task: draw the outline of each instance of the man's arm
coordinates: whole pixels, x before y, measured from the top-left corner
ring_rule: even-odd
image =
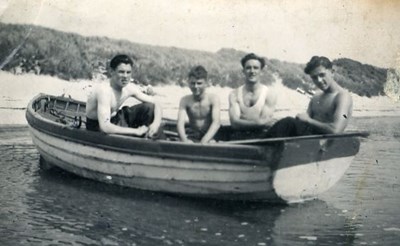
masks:
[[[104,90],[102,89],[95,92],[96,93],[98,103],[97,108],[97,116],[99,124],[100,129],[104,132],[108,134],[117,134],[130,135],[141,136],[146,133],[148,129],[144,126],[137,128],[131,128],[121,127],[111,123],[111,108],[110,95]]]
[[[336,104],[336,109],[333,116],[333,122],[327,123],[316,120],[305,114],[299,115],[296,117],[299,119],[317,127],[321,129],[326,133],[330,134],[339,133],[343,132],[347,126],[350,118],[352,114],[352,99],[350,94],[346,93],[341,93],[337,95]]]
[[[184,96],[180,101],[180,103],[178,113],[177,129],[179,137],[180,137],[181,141],[185,142],[189,142],[189,141],[186,135],[185,126],[186,108],[186,99]]]
[[[315,117],[313,115],[312,108],[313,98],[312,98],[309,103],[308,106],[308,107],[306,112],[309,117],[311,118]]]
[[[201,140],[201,143],[207,143],[211,140],[212,140],[215,135],[220,127],[220,99],[216,95],[212,95],[210,99],[211,101],[211,108],[212,106],[211,113],[211,119],[212,121],[210,126],[207,132],[203,137]]]
[[[264,126],[269,125],[271,126],[273,122],[271,121],[273,121],[272,117],[275,110],[275,108],[277,100],[276,94],[269,90],[267,95],[266,96],[265,104],[262,110],[261,115],[259,122],[259,124],[263,125]]]
[[[151,96],[145,94],[139,90],[134,90],[131,95],[140,101],[144,102],[153,103],[155,107],[154,108],[154,118],[153,122],[149,125],[148,133],[151,138],[158,130],[161,124],[162,118],[162,109],[160,104]]]

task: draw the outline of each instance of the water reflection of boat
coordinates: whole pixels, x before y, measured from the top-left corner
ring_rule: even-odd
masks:
[[[127,188],[113,185],[105,186],[88,179],[81,179],[77,176],[66,173],[59,169],[41,170],[39,178],[32,185],[32,191],[28,193],[25,200],[30,217],[30,223],[35,225],[34,230],[28,231],[37,237],[52,240],[57,244],[57,239],[62,241],[68,238],[70,243],[84,242],[88,244],[98,244],[104,242],[111,242],[115,245],[124,245],[128,242],[146,245],[174,244],[237,245],[302,245],[309,243],[316,245],[351,244],[354,239],[355,230],[351,225],[349,220],[342,211],[329,206],[323,201],[317,200],[302,204],[282,205],[273,205],[264,203],[223,201],[207,199],[196,199],[188,197],[181,198],[160,193],[154,193],[137,190],[126,192]],[[45,228],[42,233],[36,233]]]
[[[356,229],[352,223],[350,216],[346,214],[347,211],[342,211],[330,206],[323,201],[318,200],[306,203],[291,205],[284,209],[280,215],[275,221],[272,234],[273,242],[277,245],[304,245],[308,244],[315,245],[352,245],[355,240]]]
[[[85,113],[85,103],[68,98],[45,95],[39,95],[30,102],[27,108],[26,116],[34,143],[45,161],[81,176],[108,183],[112,183],[135,188],[201,197],[241,200],[261,200],[295,202],[314,198],[334,185],[342,176],[359,150],[360,142],[358,138],[363,133],[350,133],[331,135],[321,135],[273,139],[256,139],[233,141],[226,141],[216,144],[201,145],[162,140],[156,141],[146,139],[116,135],[107,135],[102,133],[87,131],[79,127],[82,122],[78,119]],[[228,125],[221,130],[229,131]]]

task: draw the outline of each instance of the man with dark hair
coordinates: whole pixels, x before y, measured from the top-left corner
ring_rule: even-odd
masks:
[[[194,142],[207,143],[212,141],[220,126],[220,101],[217,95],[205,92],[207,87],[208,87],[207,72],[203,66],[196,66],[190,70],[188,76],[189,78],[188,83],[191,90],[192,94],[183,97],[180,101],[178,116],[177,128],[180,139],[184,142]],[[188,115],[190,128],[186,129],[185,126],[186,113]]]
[[[322,57],[315,56],[314,55],[308,63],[307,63],[305,68],[304,71],[306,74],[310,75],[313,70],[319,66],[322,66],[326,68],[327,69],[332,70],[333,66],[331,62],[328,58],[321,56]]]
[[[260,64],[262,70],[265,66],[265,59],[261,57],[260,57],[253,53],[250,53],[246,55],[241,59],[241,64],[244,69],[245,66],[247,61],[250,60],[258,60]]]
[[[266,86],[261,83],[260,78],[262,71],[265,66],[265,60],[261,57],[258,56],[253,53],[245,55],[241,60],[241,62],[243,69],[242,71],[245,77],[245,81],[244,85],[232,91],[229,96],[229,115],[232,128],[241,131],[252,131],[263,130],[271,125],[272,125],[272,116],[275,108],[276,100],[275,94]]]
[[[135,84],[131,83],[133,61],[128,55],[117,55],[110,61],[110,76],[109,83],[103,83],[98,85],[89,96],[86,105],[86,118],[87,116],[86,129],[94,131],[101,131],[110,134],[118,134],[140,136],[146,135],[149,137],[155,137],[158,133],[160,127],[162,114],[161,108],[154,98],[143,93]],[[120,109],[123,103],[132,96],[143,103],[130,107],[125,106]]]
[[[352,113],[352,99],[350,94],[336,83],[334,79],[332,65],[331,61],[325,57],[314,56],[307,64],[304,72],[310,76],[315,84],[321,91],[312,97],[306,113],[298,114],[296,118],[288,117],[279,121],[270,128],[265,137],[285,137],[306,135],[319,134],[330,134],[343,132],[347,125]]]

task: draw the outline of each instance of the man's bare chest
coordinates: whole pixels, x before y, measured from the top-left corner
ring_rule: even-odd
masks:
[[[112,111],[117,111],[121,106],[127,98],[127,97],[124,92],[119,92],[111,91],[109,97],[110,95],[110,106]]]
[[[188,108],[189,113],[194,116],[197,117],[204,117],[208,115],[211,109],[211,106],[209,102],[205,100],[201,101],[197,101],[191,104]]]
[[[312,110],[313,114],[316,118],[320,118],[329,119],[334,115],[336,109],[335,96],[336,95],[330,95],[328,96],[321,96],[315,99],[312,103]]]

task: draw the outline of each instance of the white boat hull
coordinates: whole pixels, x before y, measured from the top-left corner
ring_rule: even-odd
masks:
[[[273,191],[271,184],[271,171],[268,166],[252,165],[223,164],[206,162],[202,163],[186,160],[153,158],[132,155],[66,141],[46,134],[31,128],[32,138],[40,153],[47,162],[78,175],[100,181],[146,190],[174,193],[193,196],[220,197],[226,199],[256,199],[254,200],[277,198]]]
[[[73,118],[84,113],[85,103],[70,99],[43,95],[39,95],[31,101],[27,108],[26,115],[33,141],[44,161],[80,176],[104,182],[146,190],[192,196],[236,200],[259,200],[297,202],[316,198],[337,183],[348,168],[352,160],[359,150],[361,133],[350,133],[281,138],[223,142],[203,145],[166,140],[153,140],[116,135],[110,135],[69,126],[67,121],[63,123],[54,115],[54,111],[61,110]]]

